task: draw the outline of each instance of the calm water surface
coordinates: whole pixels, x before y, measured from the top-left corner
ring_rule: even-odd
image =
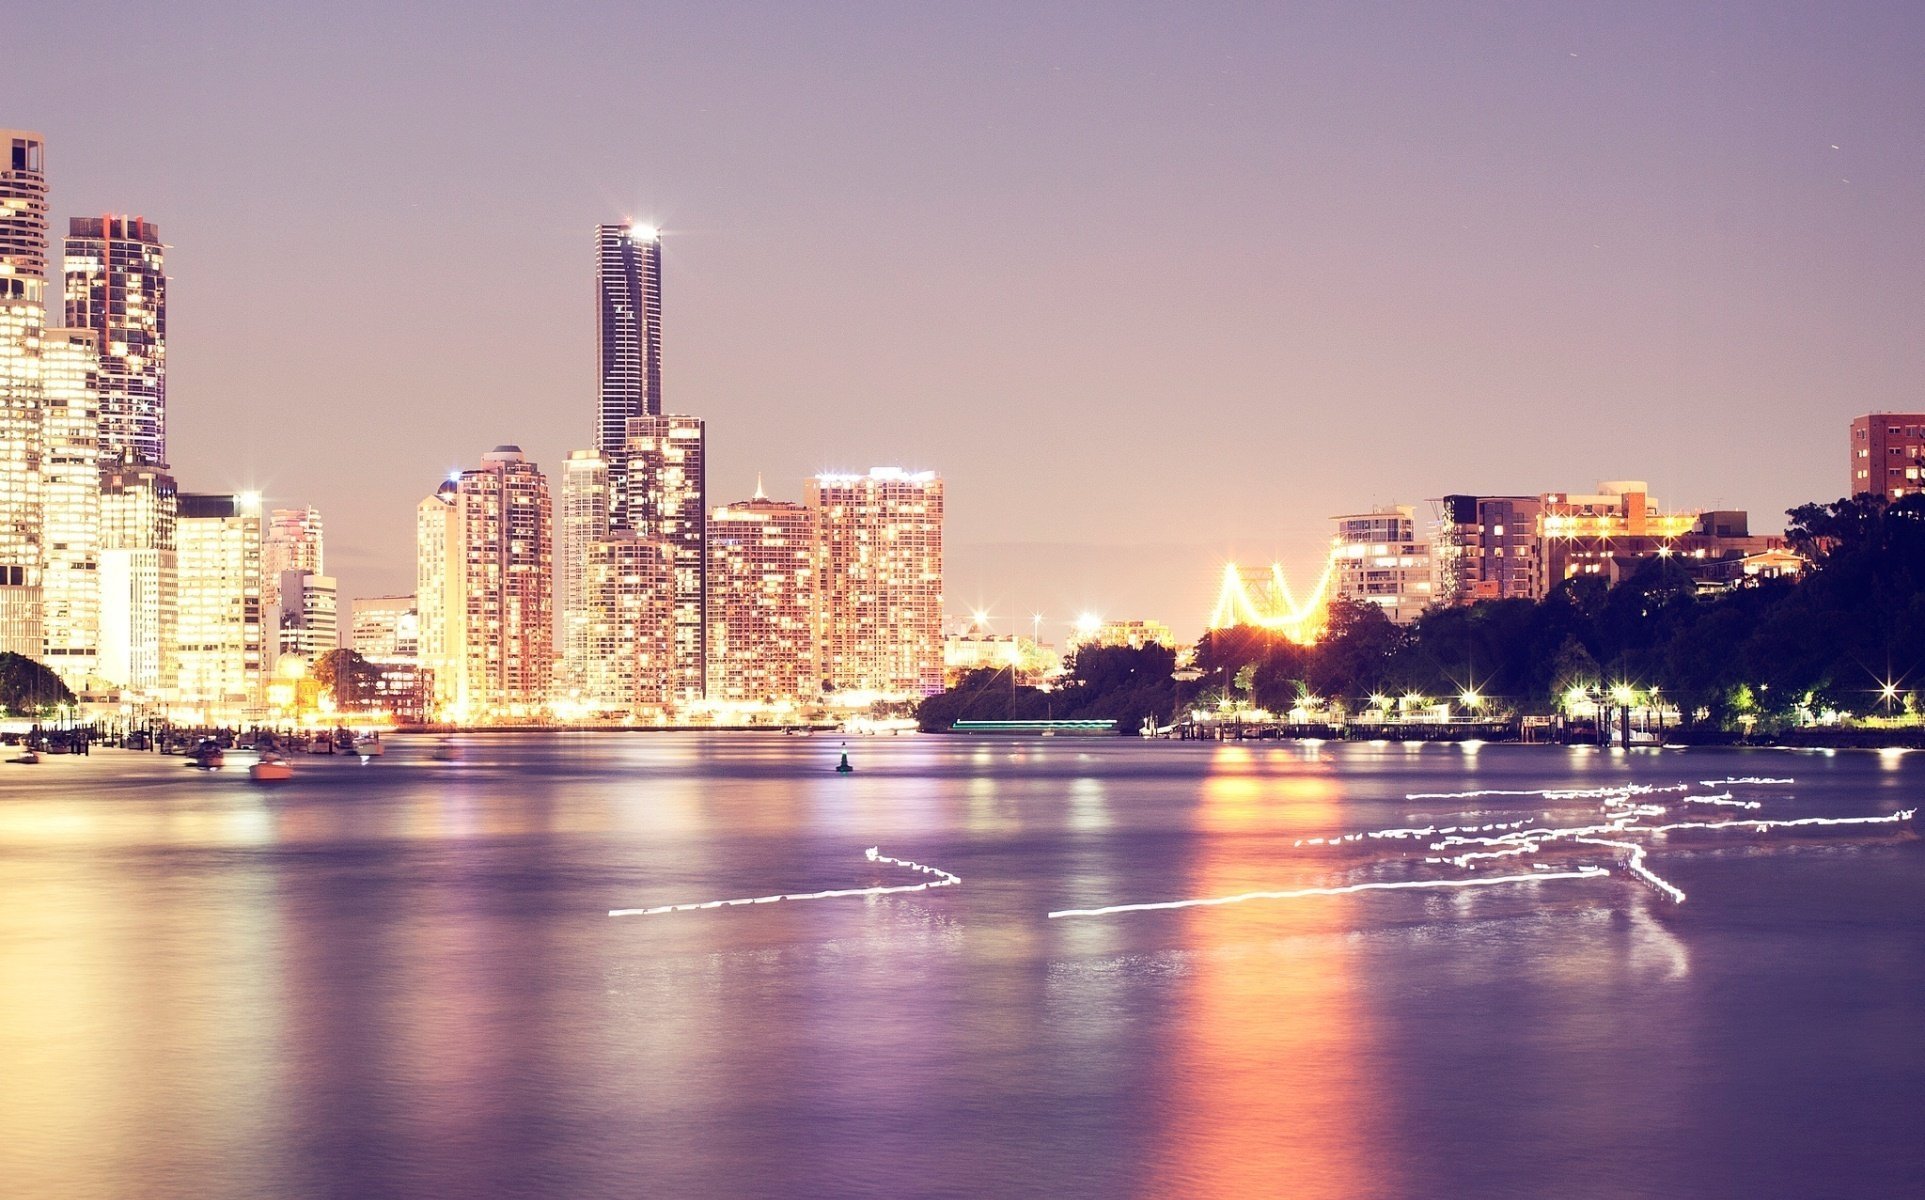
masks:
[[[1408,794],[1770,776],[1796,782],[1758,791],[1769,815],[1872,816],[1919,803],[1925,756],[1704,751],[1622,754],[1515,747],[1144,745],[1118,740],[850,739],[855,775],[834,775],[835,737],[557,735],[469,737],[461,764],[430,762],[428,741],[398,739],[382,761],[303,760],[293,785],[257,789],[238,768],[204,777],[172,758],[114,752],[0,768],[0,1194],[25,1197],[174,1196],[1897,1196],[1925,1191],[1925,845],[1887,825],[1844,835],[1681,835],[1653,844],[1652,864],[1691,897],[1679,908],[1621,876],[1453,892],[1374,892],[1074,920],[1046,920],[1051,909],[1437,875],[1384,848],[1297,848],[1297,839],[1391,826],[1594,814],[1596,802],[1525,796],[1413,801]],[[863,859],[869,845],[962,875],[962,886],[920,893],[610,920],[608,909],[916,881]]]

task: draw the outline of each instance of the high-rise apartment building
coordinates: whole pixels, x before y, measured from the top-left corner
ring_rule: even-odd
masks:
[[[558,545],[556,568],[559,603],[558,641],[561,649],[561,676],[556,685],[562,693],[578,692],[589,651],[587,639],[588,611],[586,600],[585,577],[589,547],[609,537],[610,525],[608,461],[597,451],[580,450],[572,452],[563,464],[556,524]]]
[[[1848,496],[1870,494],[1888,502],[1910,495],[1925,493],[1925,413],[1873,413],[1853,419],[1849,430],[1850,468]]]
[[[819,475],[809,482],[807,500],[817,517],[825,684],[834,691],[908,695],[933,693],[942,690],[942,557],[943,483],[933,472],[911,473],[892,467],[874,469],[866,475]]]
[[[101,627],[98,674],[107,681],[148,699],[174,682],[171,653],[175,643],[177,615],[177,487],[172,477],[155,466],[107,466],[101,471],[99,580]]]
[[[37,658],[43,651],[40,446],[41,347],[45,326],[45,280],[48,227],[43,138],[20,130],[0,130],[5,159],[0,161],[0,650]]]
[[[660,720],[676,703],[680,679],[674,639],[675,563],[673,547],[620,529],[588,547],[583,572],[583,597],[589,653],[582,666],[577,703],[583,708],[607,717]]]
[[[661,246],[659,232],[652,227],[624,222],[597,226],[598,379],[600,404],[596,448],[609,463],[610,513],[614,528],[631,528],[629,472],[627,462],[628,421],[638,417],[659,415],[663,411],[661,388]]]
[[[77,689],[97,668],[100,633],[100,521],[101,476],[98,455],[99,433],[96,338],[90,329],[53,328],[46,331],[42,346],[41,476],[44,663]]]
[[[457,487],[465,580],[465,618],[463,680],[467,710],[460,719],[480,721],[536,717],[546,708],[553,667],[552,576],[552,511],[547,479],[517,446],[503,445],[483,456],[482,465],[462,473]]]
[[[458,477],[443,482],[435,493],[418,503],[416,511],[416,600],[418,612],[418,655],[423,670],[427,673],[431,707],[437,715],[467,711],[464,677],[466,658],[466,574]]]
[[[261,508],[258,494],[211,495],[184,493],[177,495],[177,612],[172,664],[175,674],[175,701],[205,721],[232,721],[254,715],[263,704],[266,660],[261,602]]]
[[[1396,624],[1412,624],[1434,600],[1434,585],[1430,542],[1419,537],[1413,508],[1397,506],[1365,513],[1335,516],[1336,533],[1332,548],[1333,572],[1333,596],[1378,606]]]
[[[730,703],[788,703],[815,699],[821,683],[817,611],[818,580],[815,511],[805,505],[768,499],[758,494],[754,499],[716,508],[710,515],[707,536],[709,566],[706,578],[707,698]]]
[[[110,216],[71,219],[64,248],[66,326],[92,328],[99,339],[102,461],[161,466],[167,465],[166,380],[167,278],[164,267],[164,250],[157,227],[139,217]]]
[[[693,416],[657,415],[633,418],[628,422],[626,445],[627,472],[632,491],[629,528],[647,540],[661,542],[670,548],[675,580],[673,613],[677,703],[688,704],[704,698],[707,654],[705,624],[706,533],[704,423]]]

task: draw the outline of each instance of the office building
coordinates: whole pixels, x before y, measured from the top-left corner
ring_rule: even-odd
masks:
[[[100,523],[100,642],[98,676],[142,699],[151,699],[175,681],[171,656],[176,636],[177,606],[176,526],[178,501],[175,480],[164,471],[154,466],[108,465],[101,470]]]
[[[1870,494],[1888,502],[1925,491],[1925,413],[1873,413],[1853,419],[1849,431],[1850,453],[1850,475],[1847,496]]]
[[[1480,496],[1457,494],[1433,502],[1435,521],[1432,538],[1434,589],[1439,603],[1456,605],[1486,600],[1540,597],[1544,592],[1543,567],[1539,553],[1538,521],[1546,506],[1543,496]]]
[[[409,595],[352,598],[350,605],[349,646],[371,662],[414,661],[419,655],[419,618],[415,596]]]
[[[1331,596],[1376,606],[1396,624],[1412,624],[1433,602],[1432,556],[1429,542],[1419,537],[1414,510],[1409,506],[1396,506],[1364,513],[1333,517],[1337,530],[1331,547],[1334,570]]]
[[[751,500],[716,508],[710,515],[707,536],[709,564],[706,580],[707,696],[712,701],[740,704],[792,704],[815,699],[821,680],[817,622],[816,513],[806,505],[767,499],[759,494]]]
[[[167,288],[163,246],[156,226],[138,217],[110,216],[72,218],[64,247],[66,326],[92,328],[98,339],[100,360],[101,450],[103,462],[164,467],[167,463],[166,378]]]
[[[824,474],[809,480],[807,500],[817,519],[824,685],[833,692],[909,696],[938,692],[943,686],[942,627],[942,548],[943,484],[933,472],[913,473],[887,466],[862,475]]]
[[[597,226],[597,256],[599,418],[595,448],[606,459],[609,471],[611,520],[614,528],[635,528],[630,495],[627,440],[629,420],[662,414],[661,371],[661,246],[659,232],[651,227],[626,222]]]
[[[43,632],[45,664],[77,690],[97,668],[100,633],[100,589],[101,477],[98,456],[99,427],[95,338],[91,330],[56,328],[47,330],[42,345],[41,471]]]
[[[628,424],[626,462],[632,494],[629,527],[642,538],[666,544],[672,556],[675,580],[673,617],[676,666],[676,702],[689,705],[705,697],[706,651],[705,615],[706,537],[704,423],[697,418],[675,415],[633,417]]]
[[[311,666],[321,658],[339,647],[338,581],[334,578],[297,569],[282,571],[275,587],[279,600],[278,657],[297,657]]]
[[[256,715],[264,702],[265,639],[261,601],[261,510],[258,494],[211,495],[180,493],[176,501],[177,614],[172,658],[175,704],[182,714],[201,721],[230,722]]]

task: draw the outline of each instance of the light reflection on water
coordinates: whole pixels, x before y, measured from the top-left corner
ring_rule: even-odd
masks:
[[[384,761],[304,760],[293,785],[257,790],[237,770],[206,778],[165,757],[108,753],[0,774],[0,1193],[28,1196],[905,1194],[1335,1196],[1906,1193],[1925,1169],[1913,1119],[1925,1082],[1925,865],[1917,839],[1892,835],[1669,841],[1652,854],[1692,895],[1682,910],[1619,878],[1450,893],[1369,893],[1051,923],[1052,908],[1397,878],[1401,863],[1359,851],[1293,848],[1295,839],[1405,824],[1450,805],[1404,794],[1790,774],[1799,784],[1771,802],[1799,815],[1863,815],[1915,804],[1925,757],[1379,746],[1145,745],[1119,740],[847,739],[856,774],[833,774],[842,738],[569,735],[470,738],[462,764],[431,763],[427,744],[398,738]],[[959,873],[963,886],[924,893],[609,921],[609,908],[902,881],[861,858],[866,845]],[[1501,817],[1540,811],[1543,798],[1480,798]]]

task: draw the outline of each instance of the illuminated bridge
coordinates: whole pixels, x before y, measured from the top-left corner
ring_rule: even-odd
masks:
[[[1307,596],[1299,600],[1291,588],[1280,564],[1271,564],[1266,575],[1233,563],[1226,564],[1218,598],[1207,628],[1214,630],[1246,625],[1278,633],[1304,645],[1315,640],[1324,626],[1326,605],[1336,569],[1335,553],[1326,560],[1315,586]]]

